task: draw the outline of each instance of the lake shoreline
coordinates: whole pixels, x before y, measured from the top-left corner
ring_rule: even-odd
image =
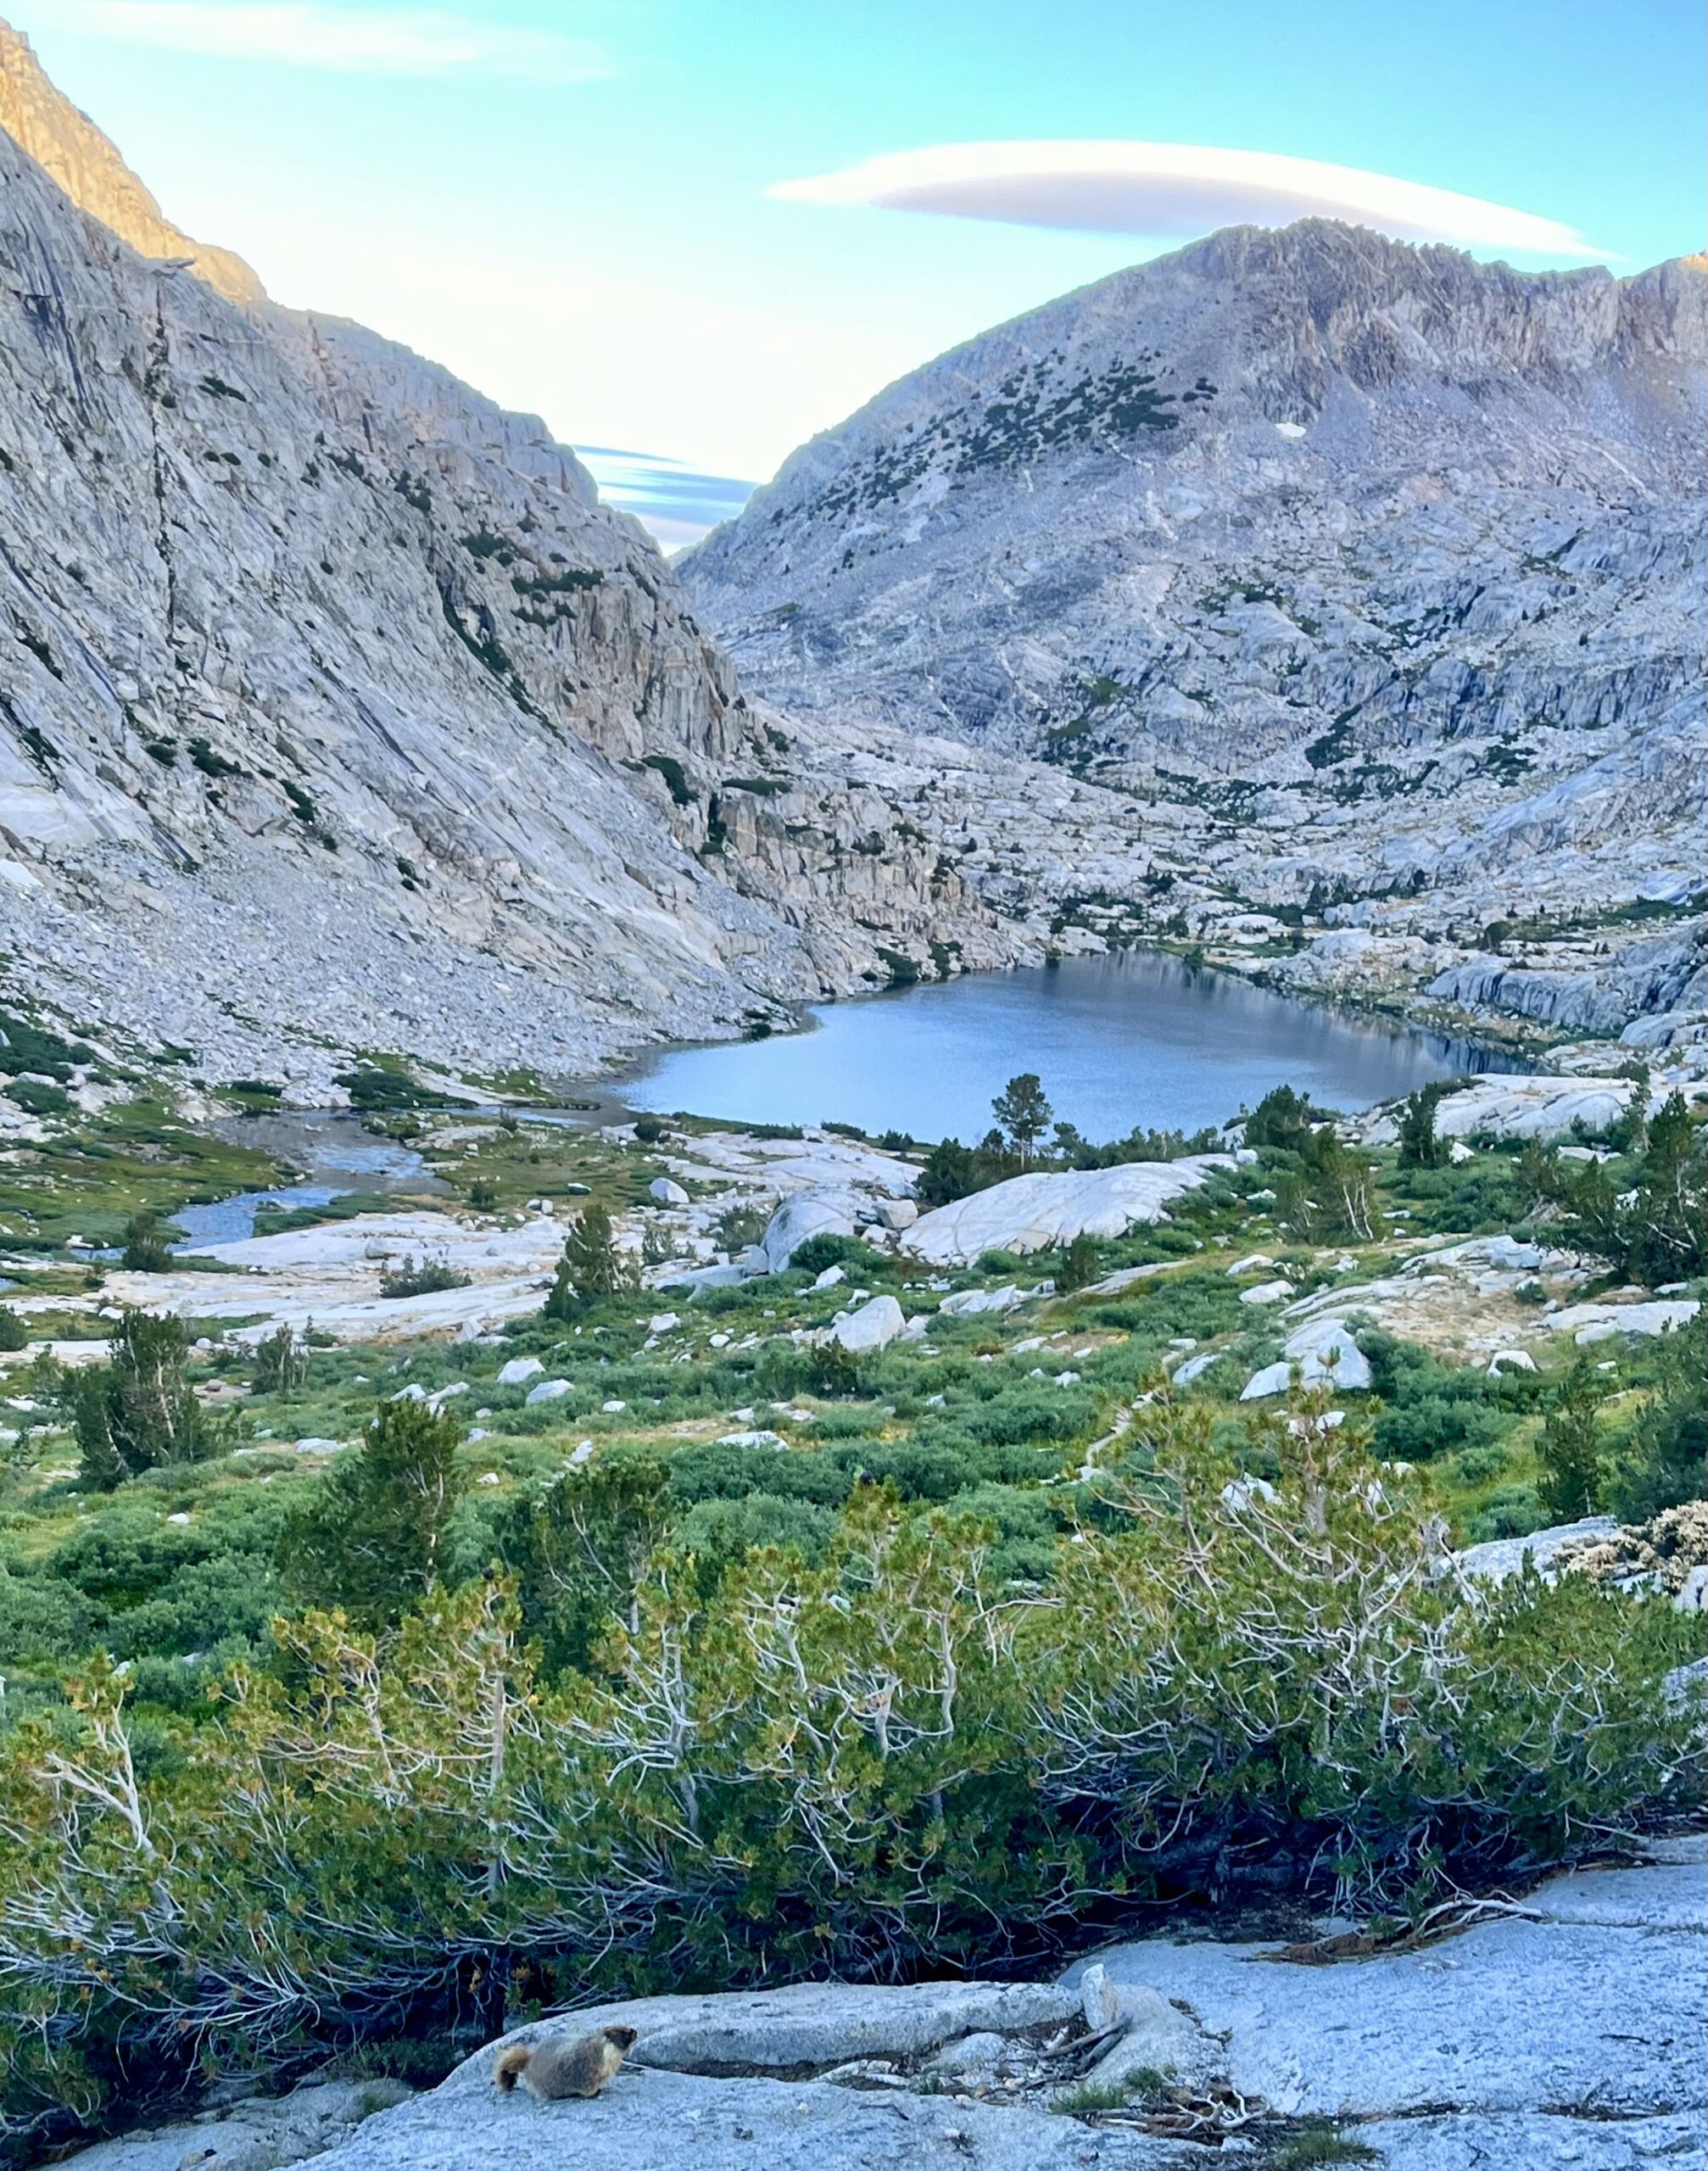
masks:
[[[693,1114],[706,1120],[812,1125],[841,1122],[873,1133],[901,1128],[918,1136],[963,1135],[971,1119],[966,1109],[925,1125],[874,1109],[869,1079],[900,1015],[922,1020],[935,1005],[992,1013],[1050,1002],[1052,991],[1097,978],[1120,996],[1122,1011],[1082,1002],[1080,1021],[1088,1035],[1113,1029],[1134,1050],[1143,1048],[1145,1033],[1132,1030],[1147,1007],[1195,1010],[1206,1023],[1231,1005],[1256,1024],[1281,1028],[1270,1083],[1302,1083],[1328,1103],[1356,1111],[1437,1077],[1534,1069],[1535,1056],[1332,999],[1261,987],[1245,975],[1186,963],[1166,951],[1127,947],[1106,953],[962,976],[807,1006],[792,1032],[656,1045],[594,1078],[563,1082],[564,1094],[592,1097],[625,1113]],[[1237,1095],[1212,1108],[1203,1094],[1186,1110],[1176,1091],[1154,1108],[1144,1084],[1134,1082],[1116,1109],[1107,1093],[1095,1108],[1069,1086],[1058,1112],[1100,1136],[1119,1136],[1136,1124],[1195,1130],[1234,1119]],[[737,1098],[728,1079],[766,1080],[803,1058],[767,1052],[825,1044],[827,1034],[840,1042],[846,1077],[818,1080],[821,1105],[780,1105],[774,1086]],[[1021,1068],[1038,1070],[1047,1091],[1054,1092],[1047,1052],[1035,1057],[1010,1035],[1002,1039],[1003,1078]],[[1223,1070],[1233,1050],[1208,1042],[1190,1051],[1189,1068],[1202,1077]],[[1336,1094],[1290,1071],[1332,1072],[1337,1052],[1352,1074]],[[892,1028],[853,1048],[852,1019]],[[1231,1086],[1252,1085],[1252,1065],[1237,1062]],[[1060,1051],[1069,1070],[1084,1046]],[[1181,1061],[1180,1019],[1171,1036]],[[981,1107],[976,1137],[989,1124]]]

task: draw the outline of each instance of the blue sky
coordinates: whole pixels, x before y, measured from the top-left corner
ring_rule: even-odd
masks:
[[[1246,200],[1285,205],[1298,175],[1251,154],[1352,168],[1374,223],[1422,215],[1371,176],[1481,200],[1440,228],[1528,268],[1605,260],[1626,271],[1701,245],[1703,23],[1695,0],[1414,0],[1397,6],[1224,0],[1213,9],[1132,0],[12,0],[8,9],[63,88],[108,131],[181,226],[248,255],[277,299],[352,315],[415,346],[596,455],[593,465],[675,542],[890,380],[985,326],[1160,249]],[[1208,187],[1126,174],[1135,144],[1243,154]],[[1110,146],[1118,183],[1085,178],[1086,144]],[[1123,220],[1125,232],[1074,230],[1079,218]]]

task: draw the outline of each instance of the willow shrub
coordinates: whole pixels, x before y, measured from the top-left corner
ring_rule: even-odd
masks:
[[[145,1758],[132,1751],[121,1670],[103,1662],[72,1683],[65,1708],[18,1726],[0,1747],[0,2033],[9,2131],[45,2133],[55,2106],[90,2115],[108,2076],[198,2053],[262,2062],[294,2046],[403,2029],[522,1960],[551,1967],[558,1995],[846,1973],[893,1977],[1039,1951],[1120,1897],[1213,1888],[1230,1861],[1282,1859],[1342,1906],[1419,1907],[1454,1885],[1569,1859],[1687,1794],[1699,1778],[1700,1717],[1668,1705],[1661,1684],[1696,1632],[1683,1616],[1577,1581],[1462,1587],[1421,1482],[1374,1464],[1357,1423],[1328,1428],[1318,1402],[1264,1420],[1273,1487],[1242,1476],[1213,1449],[1203,1415],[1164,1400],[1144,1409],[1089,1524],[1060,1541],[1048,1582],[1018,1587],[992,1571],[988,1528],[864,1486],[844,1504],[816,1566],[777,1549],[750,1553],[711,1578],[689,1557],[658,1551],[611,1613],[586,1671],[547,1672],[500,1577],[432,1593],[393,1631],[363,1634],[335,1613],[275,1624],[273,1662],[228,1673],[206,1718],[149,1732]]]

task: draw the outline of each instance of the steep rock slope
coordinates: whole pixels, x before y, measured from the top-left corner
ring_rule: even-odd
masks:
[[[350,1047],[400,1047],[460,1068],[574,1067],[648,1036],[728,1033],[781,1002],[885,982],[895,957],[952,942],[968,962],[998,962],[1019,945],[876,797],[790,775],[787,728],[751,709],[639,527],[600,505],[590,477],[534,419],[505,414],[439,369],[354,326],[230,299],[224,260],[149,261],[77,206],[12,137],[0,134],[0,930],[13,974],[77,1011],[194,1049],[215,1076],[286,1071],[321,1082]],[[148,250],[176,239],[108,145],[19,61],[16,40],[0,56],[5,99],[59,169]]]
[[[31,156],[72,199],[148,257],[182,260],[228,299],[248,303],[265,299],[262,283],[251,267],[233,253],[193,240],[165,218],[154,198],[92,121],[59,93],[45,74],[27,40],[0,21],[0,128]]]
[[[684,561],[684,581],[752,685],[796,708],[1024,750],[1131,794],[1248,899],[1321,902],[1421,893],[1413,923],[1683,896],[1700,885],[1705,262],[1692,258],[1620,282],[1601,271],[1531,276],[1318,220],[1274,232],[1238,228],[1093,286],[983,336],[909,377],[792,457],[774,483]]]

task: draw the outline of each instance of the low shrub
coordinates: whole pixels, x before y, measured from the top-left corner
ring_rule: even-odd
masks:
[[[1665,1677],[1702,1643],[1700,1622],[1580,1578],[1521,1577],[1467,1594],[1439,1573],[1435,1507],[1421,1484],[1380,1470],[1359,1420],[1320,1430],[1323,1398],[1243,1420],[1276,1476],[1271,1497],[1230,1487],[1238,1465],[1211,1446],[1206,1415],[1165,1401],[1149,1405],[1102,1492],[1103,1516],[1048,1549],[1048,1574],[1021,1595],[996,1569],[1003,1503],[985,1520],[909,1508],[891,1488],[858,1484],[833,1516],[779,1484],[812,1456],[767,1457],[769,1511],[701,1490],[703,1565],[671,1540],[646,1553],[657,1490],[609,1499],[566,1484],[544,1513],[550,1544],[448,1592],[433,1582],[433,1548],[409,1544],[402,1616],[310,1612],[273,1628],[274,1658],[232,1666],[199,1716],[131,1722],[124,1678],[103,1658],[74,1679],[65,1708],[28,1714],[0,1739],[0,1956],[5,2116],[20,2135],[98,2109],[104,2074],[196,2051],[265,2062],[406,2010],[430,2028],[498,1957],[572,1973],[578,1995],[637,1994],[700,1977],[729,1984],[988,1967],[1066,1934],[1097,1893],[1147,1900],[1203,1889],[1228,1859],[1283,1865],[1326,1904],[1416,1916],[1444,1893],[1582,1856],[1698,1796],[1700,1715],[1668,1702]],[[417,1512],[455,1458],[424,1449],[428,1413],[405,1403],[381,1414],[388,1453],[335,1467],[318,1529],[327,1547],[443,1526]],[[1036,1521],[1011,1534],[1041,1560],[1048,1536]],[[770,1512],[788,1543],[751,1548]]]
[[[402,1299],[468,1286],[472,1277],[452,1266],[446,1257],[425,1257],[418,1262],[413,1255],[406,1255],[399,1267],[381,1271],[378,1294],[384,1299]]]

